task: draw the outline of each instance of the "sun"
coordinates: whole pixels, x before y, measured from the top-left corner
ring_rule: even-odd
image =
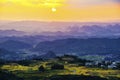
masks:
[[[51,12],[56,12],[58,10],[55,8],[50,9],[53,11]]]

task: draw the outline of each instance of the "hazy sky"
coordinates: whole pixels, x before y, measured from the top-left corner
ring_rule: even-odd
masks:
[[[120,0],[0,0],[0,20],[32,20],[49,21],[119,21],[120,19]]]

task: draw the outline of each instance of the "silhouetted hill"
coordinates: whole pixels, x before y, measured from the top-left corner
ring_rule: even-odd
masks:
[[[112,54],[110,53],[115,54],[119,54],[120,52],[120,39],[113,39],[99,38],[83,39],[78,39],[72,38],[70,39],[66,39],[51,41],[47,41],[39,43],[33,50],[35,51],[44,52],[46,53],[48,51],[54,51],[55,53],[62,54],[72,53],[81,54]]]

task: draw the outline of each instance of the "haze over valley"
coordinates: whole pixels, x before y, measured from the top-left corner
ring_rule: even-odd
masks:
[[[29,57],[27,56],[31,57],[31,58],[36,56],[39,55],[39,56],[45,54],[50,51],[56,52],[56,55],[72,54],[74,55],[81,56],[89,55],[93,56],[94,55],[105,56],[104,59],[108,57],[111,58],[112,54],[116,56],[113,60],[117,57],[119,60],[119,56],[118,56],[120,52],[119,46],[120,42],[119,43],[120,33],[120,26],[119,22],[104,23],[92,22],[49,22],[31,21],[18,21],[14,22],[9,22],[6,24],[5,22],[1,24],[0,37],[0,48],[4,50],[11,51],[18,54],[19,52],[19,56],[15,58],[19,59],[23,59]],[[8,53],[5,55],[4,53],[5,56],[8,55]],[[13,56],[11,53],[9,55]],[[7,59],[9,59],[8,56]],[[27,54],[22,54],[25,53]],[[22,56],[24,55],[25,57]],[[5,58],[6,60],[6,57],[4,57]]]

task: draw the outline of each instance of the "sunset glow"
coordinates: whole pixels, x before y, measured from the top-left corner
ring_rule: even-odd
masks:
[[[117,0],[84,0],[0,0],[0,20],[31,20],[54,21],[116,21],[120,20],[120,8],[119,1]],[[53,13],[54,12],[56,13]]]

